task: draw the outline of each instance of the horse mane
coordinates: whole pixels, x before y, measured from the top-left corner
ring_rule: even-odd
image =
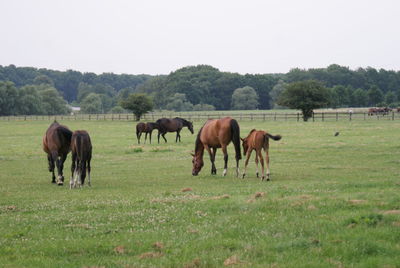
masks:
[[[196,138],[195,145],[195,154],[199,149],[200,145],[202,145],[202,143],[200,139],[200,137],[202,130],[204,126],[199,130],[199,131]]]
[[[191,122],[183,118],[177,117],[176,117],[173,119],[181,121],[184,126],[188,126]]]
[[[256,132],[256,129],[252,129],[249,133],[247,137],[245,138],[248,138],[255,130]]]

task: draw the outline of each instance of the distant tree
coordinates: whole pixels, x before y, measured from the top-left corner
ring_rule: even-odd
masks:
[[[122,108],[122,107],[118,105],[119,106],[115,106],[107,113],[118,114],[122,114],[126,112],[126,110]]]
[[[397,102],[397,97],[395,93],[396,92],[390,91],[386,93],[385,97],[385,101],[387,104],[391,104]]]
[[[18,101],[18,93],[17,89],[12,82],[1,82],[0,80],[0,115],[14,115],[18,113],[18,109],[19,105]]]
[[[248,86],[244,86],[246,87],[236,89],[233,93],[232,96],[231,108],[234,110],[248,110],[255,109],[257,108],[259,104],[258,100],[258,96],[254,88]]]
[[[70,110],[67,105],[67,103],[56,89],[52,87],[48,86],[47,86],[38,91],[41,97],[44,113],[50,115],[69,114]]]
[[[101,98],[100,94],[92,93],[90,93],[82,100],[80,105],[81,111],[82,113],[91,114],[96,114],[103,113],[102,99]]]
[[[152,99],[145,94],[141,93],[134,93],[129,95],[126,99],[120,102],[120,106],[125,109],[128,110],[132,111],[135,116],[137,121],[139,121],[141,116],[146,113],[152,110],[153,108],[153,104]]]
[[[36,76],[33,82],[35,85],[39,85],[44,84],[49,85],[54,87],[54,83],[52,79],[46,75],[39,75],[37,76]]]
[[[19,102],[19,114],[30,115],[37,115],[46,114],[46,111],[44,110],[43,103],[41,96],[39,92],[38,86],[30,85],[28,85],[21,88],[20,87],[19,93],[20,97]]]
[[[193,111],[214,111],[215,109],[216,108],[212,105],[208,104],[197,104],[193,106]]]
[[[378,87],[374,85],[375,86],[369,87],[371,88],[367,91],[368,99],[368,104],[371,106],[375,106],[379,103],[383,102],[384,101],[384,97],[383,93]]]
[[[359,88],[355,90],[352,95],[353,102],[352,105],[356,107],[366,107],[368,104],[368,96],[366,91],[360,88]]]
[[[278,100],[278,104],[294,109],[298,109],[302,111],[303,115],[303,120],[306,121],[311,117],[313,113],[313,109],[320,108],[326,106],[329,102],[330,98],[328,89],[323,86],[320,82],[313,80],[308,80],[306,81],[294,82],[287,85],[285,90],[283,91]]]
[[[277,84],[273,87],[269,94],[270,96],[271,101],[270,106],[273,108],[279,108],[277,104],[277,102],[281,93],[284,91],[286,83],[282,80],[279,80]]]
[[[169,102],[166,106],[166,109],[176,111],[192,111],[193,109],[193,104],[188,101],[185,94],[177,93],[175,93],[170,99],[169,97]]]

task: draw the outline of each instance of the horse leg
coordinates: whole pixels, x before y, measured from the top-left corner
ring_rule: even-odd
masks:
[[[52,183],[56,183],[54,170],[55,168],[55,163],[51,155],[52,154],[48,154],[48,158],[49,172],[52,172]]]
[[[160,136],[160,131],[158,131],[158,135],[157,136],[158,140],[158,144],[159,144]]]
[[[136,133],[137,135],[138,144],[140,144],[140,139],[142,132],[138,132]]]
[[[179,131],[177,129],[176,134],[176,142],[178,142],[179,136]]]
[[[90,161],[91,163],[91,157],[90,155],[87,161],[87,165],[88,177],[88,186],[91,186],[91,180],[90,176],[91,168]]]
[[[265,178],[264,160],[261,152],[261,149],[257,150],[257,153],[259,157],[259,159],[261,163],[261,168],[262,176],[261,180],[263,181]]]
[[[149,133],[149,139],[151,145],[151,140],[152,132],[151,130]]]
[[[224,167],[223,176],[226,176],[227,172],[228,157],[227,148],[225,144],[224,146],[223,144],[222,149],[224,156]]]
[[[147,137],[148,133],[146,131],[145,134],[145,139],[144,144],[146,144]]]
[[[218,173],[217,172],[217,170],[215,166],[215,158],[217,150],[217,148],[212,148],[213,163],[214,170],[213,168],[214,174]]]
[[[214,160],[215,162],[215,159],[213,153],[208,145],[206,145],[204,146],[207,151],[208,151],[210,157],[211,165],[212,163],[211,172],[212,175],[216,174],[216,170]]]
[[[62,154],[57,161],[58,177],[58,179],[57,184],[61,186],[62,186],[64,181],[63,170],[64,163],[66,159],[67,155],[66,154]]]
[[[247,151],[245,164],[244,171],[242,177],[243,180],[245,178],[247,166],[251,155],[251,151],[250,149]]]
[[[72,157],[71,172],[70,187],[70,189],[72,189],[74,185],[74,177],[75,173],[74,175],[76,164],[76,153],[72,153]]]
[[[256,170],[256,177],[259,178],[259,161],[257,151],[256,154],[255,158]]]
[[[268,148],[264,151],[266,151],[266,156],[265,160],[266,164],[266,180],[269,181],[270,181],[270,175],[269,160],[269,152]]]
[[[163,133],[162,136],[163,140],[164,138],[165,143],[167,143],[167,141],[165,137],[165,134],[167,133]]]

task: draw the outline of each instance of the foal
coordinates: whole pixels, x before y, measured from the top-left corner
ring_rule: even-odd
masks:
[[[270,138],[276,141],[281,139],[281,136],[279,135],[274,136],[266,132],[261,130],[256,131],[258,130],[252,129],[246,138],[242,139],[242,144],[244,152],[246,156],[245,166],[243,176],[242,178],[244,178],[246,174],[246,170],[252,151],[255,150],[256,152],[256,156],[255,161],[257,168],[256,174],[258,179],[259,176],[258,167],[259,158],[260,159],[262,168],[262,176],[261,180],[263,181],[265,179],[264,168],[264,160],[261,152],[263,148],[266,154],[265,163],[266,161],[266,180],[268,181],[270,180],[269,157],[269,138]]]
[[[143,132],[144,134],[145,132],[145,142],[143,143],[146,143],[148,133],[149,135],[150,145],[151,143],[151,139],[152,133],[154,129],[159,129],[159,127],[158,123],[150,122],[146,123],[138,123],[136,126],[136,133],[138,142],[140,145],[140,138]]]
[[[86,175],[86,168],[88,173],[88,185],[91,186],[90,175],[91,168],[90,164],[92,155],[92,146],[90,137],[86,130],[79,130],[73,132],[71,140],[72,162],[71,168],[71,172],[70,189],[77,187],[75,186],[81,187],[84,183]]]

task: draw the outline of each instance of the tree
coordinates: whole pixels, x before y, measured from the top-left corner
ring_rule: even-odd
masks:
[[[12,82],[1,82],[0,80],[0,115],[13,115],[17,114],[18,108],[19,107],[18,100],[18,93],[17,89]]]
[[[259,104],[258,100],[258,96],[254,88],[247,86],[246,86],[242,88],[238,88],[233,92],[232,97],[231,108],[235,110],[248,110],[255,109],[257,108]]]
[[[70,112],[70,110],[68,107],[66,102],[62,97],[58,91],[54,88],[46,85],[41,85],[44,86],[42,89],[38,90],[42,100],[43,109],[46,114],[51,115],[66,114]]]
[[[193,104],[188,101],[187,102],[186,95],[184,94],[176,93],[172,96],[174,97],[169,98],[169,102],[167,106],[166,104],[166,108],[169,110],[180,111],[192,111],[193,109]]]
[[[214,111],[215,109],[216,108],[212,105],[208,104],[197,104],[193,106],[193,110],[196,111]]]
[[[80,105],[82,114],[83,113],[94,114],[102,113],[103,112],[103,108],[102,101],[100,94],[92,93],[90,93],[82,100]]]
[[[384,97],[383,93],[378,87],[374,85],[367,91],[368,99],[368,105],[372,106],[376,106],[377,104],[382,102],[384,101]]]
[[[277,102],[281,93],[284,91],[286,84],[283,80],[279,80],[277,84],[273,87],[269,94],[270,96],[271,101],[270,106],[271,107],[275,108],[279,108],[277,104]]]
[[[139,121],[141,116],[146,113],[152,110],[153,108],[153,103],[152,99],[145,94],[141,93],[134,93],[129,95],[127,99],[123,100],[120,102],[120,106],[125,109],[132,111],[135,116],[137,121]]]
[[[325,106],[329,103],[330,97],[328,89],[324,87],[321,83],[315,80],[307,80],[305,81],[295,82],[288,84],[278,100],[278,104],[294,109],[298,109],[302,111],[303,115],[303,120],[306,121],[311,117],[313,113],[313,109],[320,108]]]
[[[386,93],[385,98],[385,102],[390,105],[391,104],[395,103],[396,101],[397,103],[397,97],[395,93],[396,92],[390,91]]]

